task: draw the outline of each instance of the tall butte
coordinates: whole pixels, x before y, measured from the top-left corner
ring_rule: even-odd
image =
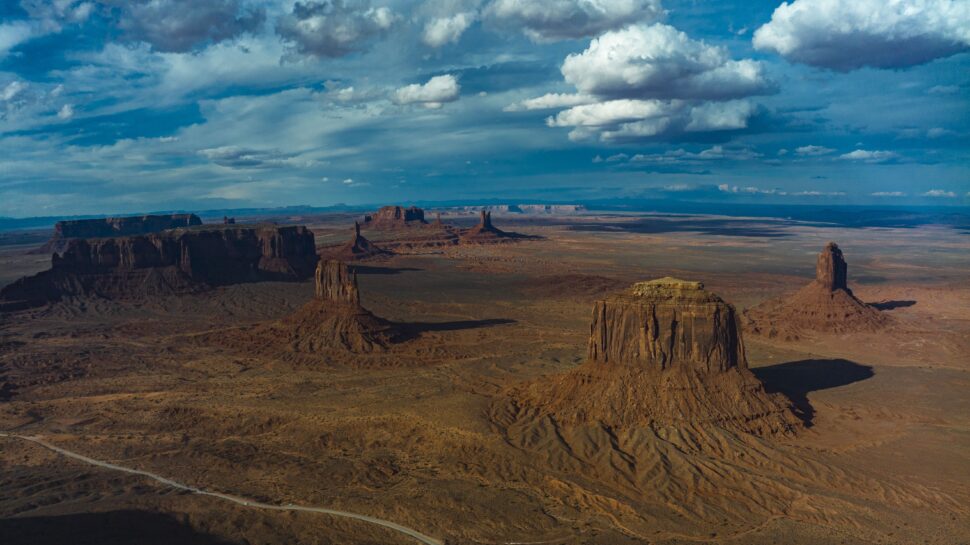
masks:
[[[818,255],[816,263],[816,278],[793,295],[766,301],[744,313],[752,332],[773,338],[780,337],[789,340],[798,340],[803,334],[811,332],[844,333],[860,331],[872,331],[883,328],[893,322],[890,317],[858,299],[848,287],[848,267],[842,251],[835,242],[829,242]]]
[[[624,292],[615,294],[597,302],[594,307],[586,363],[558,377],[534,382],[512,391],[504,414],[498,417],[507,425],[525,415],[530,419],[543,414],[559,425],[600,425],[607,429],[676,427],[715,424],[726,428],[763,435],[790,432],[801,424],[784,397],[766,392],[760,382],[748,369],[738,316],[734,308],[696,282],[665,278],[636,284]]]
[[[315,273],[315,297],[295,313],[283,320],[288,343],[301,351],[310,352],[334,348],[360,352],[379,351],[387,347],[397,336],[397,332],[391,323],[376,316],[361,306],[356,273],[352,273],[344,263],[334,260],[320,260]]]
[[[353,261],[392,256],[393,252],[384,249],[375,244],[361,234],[361,227],[360,223],[355,221],[354,226],[354,233],[349,241],[342,245],[324,250],[324,253],[329,257],[338,260],[349,261]]]

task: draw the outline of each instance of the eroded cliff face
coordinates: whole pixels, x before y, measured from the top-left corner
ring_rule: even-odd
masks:
[[[0,291],[0,301],[13,308],[41,305],[64,297],[93,296],[116,298],[195,291],[214,286],[265,280],[302,280],[312,275],[317,260],[312,232],[301,226],[278,227],[274,225],[232,226],[178,229],[138,236],[68,240],[63,254],[53,254],[51,269],[16,282]]]
[[[346,265],[338,261],[332,260],[320,260],[315,272],[315,297],[338,304],[359,306],[359,293],[357,283],[356,273],[351,273]]]
[[[169,215],[153,215],[60,221],[55,224],[53,237],[37,252],[50,253],[59,253],[66,250],[69,239],[118,237],[138,235],[159,232],[165,230],[202,225],[200,218],[194,214],[173,214]]]
[[[844,290],[849,291],[847,284],[847,265],[842,252],[836,243],[830,241],[817,257],[816,272],[816,282],[829,291]]]
[[[753,333],[773,338],[780,338],[791,341],[816,333],[844,333],[879,330],[893,324],[892,318],[858,299],[847,286],[848,270],[843,253],[836,243],[829,242],[818,255],[816,263],[816,278],[796,293],[783,297],[766,301],[745,312],[746,327]]]
[[[710,425],[762,435],[791,432],[801,426],[785,397],[768,393],[748,368],[736,309],[698,283],[666,278],[639,284],[595,303],[586,363],[565,374],[541,379],[512,390],[505,399],[492,407],[495,421],[508,429],[525,429],[523,422],[547,419],[559,426],[600,426],[609,429],[660,428],[683,428]]]
[[[597,302],[594,308],[587,359],[594,362],[634,365],[663,370],[678,367],[685,367],[702,371],[723,371],[736,367],[747,367],[740,332],[738,316],[734,308],[712,293],[705,291],[700,283],[666,279],[638,283],[625,293],[616,294]]]

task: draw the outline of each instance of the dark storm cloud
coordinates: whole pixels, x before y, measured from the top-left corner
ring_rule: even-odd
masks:
[[[396,17],[388,7],[372,7],[366,2],[346,2],[342,0],[296,2],[292,12],[279,20],[276,29],[279,36],[289,43],[297,53],[319,57],[340,57],[365,48],[370,40],[384,33],[392,27]]]
[[[118,26],[129,40],[148,43],[156,50],[166,52],[187,52],[206,44],[216,43],[234,38],[242,34],[256,30],[265,21],[265,12],[260,9],[245,8],[239,0],[210,0],[203,2],[195,0],[135,0],[137,1],[112,2],[120,11]]]

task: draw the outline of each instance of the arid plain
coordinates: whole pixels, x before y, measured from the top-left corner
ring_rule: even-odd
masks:
[[[561,216],[495,216],[497,226],[536,237],[512,243],[432,247],[355,263],[362,306],[399,326],[409,339],[378,353],[291,350],[256,335],[313,298],[314,282],[260,282],[221,287],[201,293],[116,300],[72,299],[37,308],[0,314],[0,378],[8,393],[0,403],[0,431],[35,437],[99,460],[154,473],[193,486],[276,505],[316,506],[380,517],[450,544],[804,543],[823,544],[952,544],[970,540],[970,236],[951,227],[852,228],[775,219],[685,215],[590,214]],[[857,297],[893,319],[878,331],[770,336],[743,330],[748,362],[768,391],[783,394],[803,424],[793,433],[768,437],[711,427],[607,430],[606,434],[510,424],[502,416],[504,395],[524,383],[550,381],[585,362],[594,301],[639,281],[669,276],[697,281],[741,311],[796,291],[815,277],[815,257],[828,241],[837,241],[848,262],[848,283]],[[315,513],[265,510],[181,491],[147,479],[81,463],[17,438],[0,437],[0,535],[4,543],[173,543],[308,543],[373,544],[415,542],[399,533],[365,522]],[[48,267],[50,257],[30,253],[42,240],[0,247],[0,285]],[[312,228],[320,248],[347,240],[354,217],[334,215],[289,219]],[[390,237],[376,231],[366,234],[379,245]]]

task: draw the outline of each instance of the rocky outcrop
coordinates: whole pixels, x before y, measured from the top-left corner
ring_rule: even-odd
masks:
[[[375,244],[361,234],[361,227],[359,223],[355,221],[354,233],[351,239],[346,243],[340,246],[326,248],[322,250],[322,254],[329,258],[344,261],[354,261],[393,256],[393,252],[386,250]]]
[[[392,229],[416,227],[423,227],[428,225],[424,217],[424,212],[422,209],[412,206],[408,208],[404,208],[400,206],[384,206],[372,215],[368,215],[364,217],[364,225],[369,228],[384,229]]]
[[[51,239],[40,248],[36,253],[59,253],[65,251],[70,239],[99,238],[129,236],[159,232],[164,230],[185,227],[197,226],[202,224],[200,218],[194,214],[171,214],[169,215],[150,215],[130,217],[120,217],[80,220],[60,221],[55,224],[54,233]]]
[[[517,239],[526,238],[522,235],[503,231],[495,227],[492,223],[490,211],[481,210],[480,215],[480,220],[478,224],[473,227],[462,232],[460,238],[461,243],[466,244],[484,244],[505,242],[509,242]]]
[[[290,347],[301,352],[316,352],[328,349],[339,349],[357,352],[368,352],[381,351],[397,338],[398,332],[391,323],[374,315],[361,306],[356,274],[351,272],[343,262],[321,259],[315,271],[315,298],[295,313],[282,321],[281,333]]]
[[[312,232],[301,226],[283,226],[262,225],[175,229],[139,236],[69,240],[62,255],[54,254],[50,270],[20,280],[0,290],[0,299],[9,309],[40,305],[67,297],[96,296],[110,299],[195,291],[221,285],[264,280],[302,280],[312,275],[317,260]]]
[[[847,264],[840,248],[833,242],[829,242],[817,257],[815,279],[796,293],[789,296],[767,301],[745,312],[746,325],[750,332],[772,338],[777,338],[792,341],[814,333],[844,333],[879,330],[891,324],[893,319],[858,299],[848,287]]]
[[[624,292],[606,297],[594,306],[586,363],[563,375],[534,382],[513,392],[511,408],[504,417],[547,415],[559,424],[599,425],[611,428],[654,427],[708,424],[759,434],[789,433],[801,425],[784,396],[766,393],[762,385],[748,369],[741,332],[739,316],[733,307],[698,283],[665,278],[636,284]]]

